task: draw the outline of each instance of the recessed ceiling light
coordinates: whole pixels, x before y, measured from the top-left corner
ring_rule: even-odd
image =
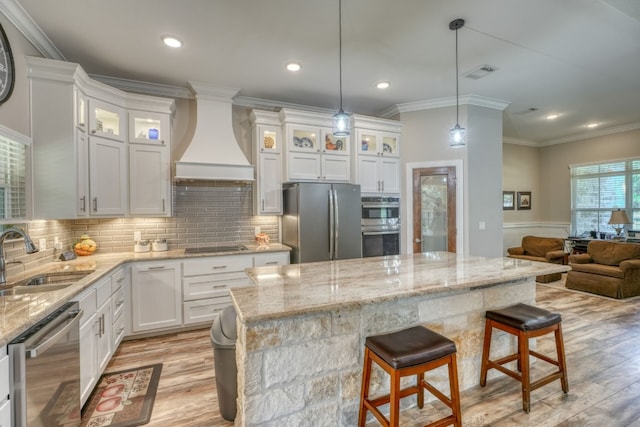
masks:
[[[166,35],[162,37],[162,40],[166,46],[174,48],[178,48],[182,46],[183,45],[182,41],[175,37],[175,36]]]
[[[288,71],[295,72],[300,71],[302,67],[301,64],[300,64],[296,62],[291,62],[286,64],[286,68]]]
[[[592,123],[590,123],[586,125],[589,128],[594,128],[600,125],[598,124],[600,123],[594,122]]]
[[[553,113],[551,114],[549,114],[544,117],[549,120],[553,120],[559,117],[559,114]]]
[[[390,82],[386,81],[380,81],[382,82],[378,82],[376,86],[379,89],[386,89],[390,87]]]

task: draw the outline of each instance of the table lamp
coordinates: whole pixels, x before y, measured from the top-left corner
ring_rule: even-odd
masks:
[[[620,237],[621,232],[625,224],[632,224],[625,212],[620,209],[616,210],[612,211],[611,216],[608,222],[614,228],[616,232],[617,237]]]

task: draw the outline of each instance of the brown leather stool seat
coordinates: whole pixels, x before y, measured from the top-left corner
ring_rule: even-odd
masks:
[[[427,426],[443,426],[450,425],[461,426],[461,417],[456,358],[456,347],[454,342],[441,335],[421,326],[418,326],[392,333],[367,337],[365,343],[365,349],[359,419],[359,426],[365,426],[367,411],[371,411],[383,426],[399,426],[399,404],[401,398],[416,394],[418,407],[422,409],[424,401],[424,388],[452,409],[452,414]],[[369,390],[372,364],[373,360],[390,375],[390,394],[369,400]],[[424,373],[444,365],[448,365],[451,398],[447,397],[424,379]],[[400,390],[400,378],[410,375],[416,375],[416,385]],[[390,402],[390,419],[385,418],[377,407]]]
[[[567,393],[569,388],[566,370],[566,364],[561,324],[561,315],[536,307],[520,303],[498,310],[491,310],[486,312],[485,331],[481,370],[480,385],[485,387],[488,369],[496,369],[521,382],[522,388],[523,410],[530,413],[530,392],[555,380],[560,378],[562,390]],[[518,337],[518,352],[494,361],[489,359],[492,331],[494,327]],[[529,340],[552,332],[555,334],[557,360],[552,359],[529,348]],[[530,379],[529,359],[530,355],[554,365],[558,367],[558,370],[532,383]],[[518,372],[505,368],[503,364],[517,360]]]

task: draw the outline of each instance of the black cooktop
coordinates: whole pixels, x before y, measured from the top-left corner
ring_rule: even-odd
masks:
[[[209,247],[185,248],[185,254],[197,254],[210,253],[227,252],[244,251],[249,250],[243,245],[235,245],[231,246],[225,246]]]

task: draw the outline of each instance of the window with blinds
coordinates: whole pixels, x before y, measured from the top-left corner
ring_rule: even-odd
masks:
[[[619,209],[625,210],[633,224],[626,225],[624,229],[640,229],[640,159],[629,159],[619,161],[595,164],[571,166],[572,222],[572,235],[587,235],[592,232],[614,234],[615,232],[612,225],[608,224],[612,211]]]
[[[30,139],[18,134],[7,128],[0,126],[0,222],[5,223],[10,222],[15,223],[15,220],[25,220],[29,218],[29,205],[28,201],[29,193],[29,169]]]

